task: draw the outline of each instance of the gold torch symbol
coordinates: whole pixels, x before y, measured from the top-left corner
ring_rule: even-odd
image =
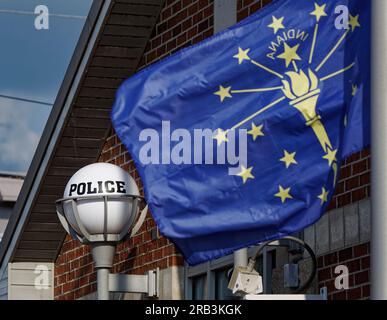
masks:
[[[309,69],[308,72],[308,76],[301,70],[298,72],[287,72],[286,74],[290,79],[290,83],[286,80],[282,81],[284,86],[282,90],[287,98],[290,99],[290,105],[294,107],[302,113],[306,121],[306,125],[312,128],[324,151],[327,155],[324,157],[328,160],[330,165],[332,166],[335,173],[335,184],[336,182],[337,170],[336,149],[334,151],[331,143],[325,128],[321,121],[321,117],[317,113],[316,109],[319,96],[321,92],[318,87],[319,81],[316,75]]]

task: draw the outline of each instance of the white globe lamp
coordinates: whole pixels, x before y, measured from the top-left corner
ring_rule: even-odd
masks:
[[[140,216],[139,203],[144,199],[139,195],[139,190],[133,178],[120,167],[106,163],[95,163],[78,170],[71,178],[66,185],[63,198],[56,201],[57,214],[65,230],[74,238],[83,243],[91,245],[93,257],[97,271],[98,283],[98,297],[102,300],[108,299],[108,283],[109,271],[112,266],[115,249],[117,243],[124,240],[129,235],[133,235],[140,227],[146,215],[147,207],[143,209]]]

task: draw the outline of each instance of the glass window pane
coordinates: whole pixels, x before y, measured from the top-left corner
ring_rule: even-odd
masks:
[[[237,296],[233,295],[232,291],[228,288],[229,279],[230,279],[232,266],[229,266],[229,267],[219,270],[215,272],[215,299],[218,300],[239,300],[242,298]]]
[[[207,278],[205,274],[200,276],[194,277],[192,279],[192,299],[195,300],[202,300],[206,298],[207,294]]]

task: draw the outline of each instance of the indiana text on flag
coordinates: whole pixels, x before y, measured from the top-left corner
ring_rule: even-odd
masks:
[[[161,232],[176,244],[191,265],[222,256],[241,248],[294,233],[314,223],[320,218],[333,195],[338,178],[341,159],[369,145],[370,114],[369,101],[370,1],[358,0],[323,1],[299,0],[277,0],[249,18],[197,45],[186,49],[139,72],[120,87],[112,113],[114,128],[134,159],[142,180],[146,199]],[[162,123],[170,123],[170,130],[183,129],[194,136],[194,129],[212,129],[214,148],[229,145],[231,132],[243,129],[247,134],[247,163],[238,167],[235,175],[228,175],[229,163],[200,164],[196,162],[144,164],[139,157],[145,142],[139,140],[142,130],[153,129],[148,142],[165,133]],[[182,152],[186,151],[180,145],[190,137],[178,134],[169,141],[172,147],[179,147]],[[348,7],[348,23],[334,11],[339,4]],[[167,147],[164,140],[156,144],[162,154]]]

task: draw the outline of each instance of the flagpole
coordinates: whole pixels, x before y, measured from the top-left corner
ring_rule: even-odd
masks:
[[[248,252],[247,248],[243,248],[245,249],[241,249],[234,252],[234,267],[242,266],[245,267],[248,265]]]
[[[372,136],[372,172],[371,177],[372,195],[371,199],[372,203],[371,271],[371,298],[375,300],[387,300],[387,188],[387,80],[387,0],[372,0],[372,41],[371,66],[372,114],[371,120]]]

